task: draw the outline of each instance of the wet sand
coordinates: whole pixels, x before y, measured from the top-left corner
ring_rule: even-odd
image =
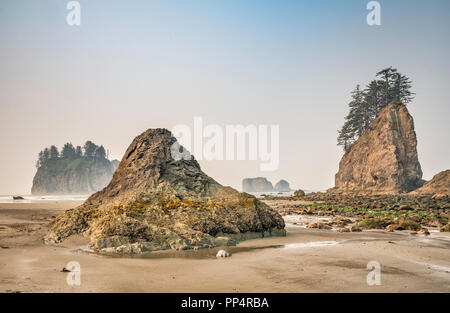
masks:
[[[340,233],[328,230],[308,229],[291,224],[287,225],[287,236],[246,241],[234,247],[226,247],[232,254],[230,258],[216,259],[215,255],[219,248],[194,251],[166,251],[137,256],[111,257],[85,252],[87,240],[81,236],[68,240],[57,246],[45,245],[42,241],[50,220],[65,210],[80,204],[73,202],[47,203],[22,203],[0,204],[0,292],[450,292],[450,233],[433,233],[429,236],[417,235],[406,232],[367,231],[356,233]],[[67,273],[60,271],[71,261],[77,261],[81,266],[81,286],[69,286],[66,282]],[[381,266],[381,286],[369,286],[365,280],[369,271],[366,267],[369,261],[378,261]]]

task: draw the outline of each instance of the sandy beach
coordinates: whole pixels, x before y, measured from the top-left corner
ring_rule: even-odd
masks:
[[[134,256],[112,257],[86,252],[87,242],[83,237],[72,238],[57,246],[45,245],[42,239],[48,228],[48,222],[68,208],[78,206],[78,202],[20,203],[0,204],[0,292],[450,292],[450,233],[433,232],[429,237],[404,231],[391,233],[384,231],[365,231],[356,233],[341,233],[329,230],[307,229],[287,222],[287,236],[246,241],[226,249],[232,253],[231,257],[217,260],[215,255],[220,248],[195,251],[166,251]],[[69,286],[66,282],[67,273],[60,271],[71,261],[77,261],[81,267],[81,286]],[[369,286],[365,280],[370,271],[365,267],[369,261],[378,261],[381,266],[381,285]]]

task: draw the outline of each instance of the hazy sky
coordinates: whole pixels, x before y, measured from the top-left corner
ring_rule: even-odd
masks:
[[[38,151],[53,144],[60,147],[67,141],[80,146],[88,139],[109,149],[113,158],[120,159],[134,137],[149,128],[163,127],[171,129],[176,124],[192,125],[194,116],[201,116],[205,124],[278,124],[280,128],[280,168],[275,172],[261,173],[257,161],[201,161],[203,170],[221,183],[240,189],[243,177],[267,176],[273,183],[284,177],[293,187],[318,190],[332,187],[343,150],[336,145],[337,130],[342,125],[351,91],[357,83],[367,84],[377,71],[391,65],[412,79],[416,100],[407,106],[415,120],[419,157],[426,180],[438,172],[449,168],[450,64],[450,1],[381,0],[382,26],[367,26],[366,0],[292,1],[231,0],[215,1],[170,0],[152,1],[81,0],[81,26],[67,26],[66,0],[0,0],[0,194],[26,194],[30,192]]]

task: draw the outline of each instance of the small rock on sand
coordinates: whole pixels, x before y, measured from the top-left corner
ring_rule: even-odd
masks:
[[[222,258],[231,256],[229,255],[231,254],[226,251],[224,250],[219,250],[216,256],[218,258]]]

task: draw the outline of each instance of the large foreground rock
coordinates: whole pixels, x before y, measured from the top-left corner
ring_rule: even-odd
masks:
[[[425,183],[422,187],[411,192],[412,195],[429,195],[446,196],[450,196],[450,170],[446,170],[437,174],[429,181]]]
[[[171,147],[176,141],[169,131],[164,129],[150,129],[133,140],[108,186],[91,196],[84,204],[57,217],[45,239],[48,242],[60,242],[73,235],[81,233],[90,237],[91,247],[104,252],[137,253],[165,249],[182,249],[201,248],[233,244],[243,239],[280,235],[285,235],[284,221],[278,213],[252,196],[221,185],[201,171],[199,164],[195,159],[175,161],[171,155]]]
[[[392,103],[381,110],[377,118],[371,122],[370,126],[343,157],[340,162],[338,172],[335,176],[335,187],[331,191],[335,192],[381,194],[392,194],[408,192],[420,187],[423,183],[422,178],[422,172],[417,153],[417,142],[413,120],[405,105],[397,103]]]

